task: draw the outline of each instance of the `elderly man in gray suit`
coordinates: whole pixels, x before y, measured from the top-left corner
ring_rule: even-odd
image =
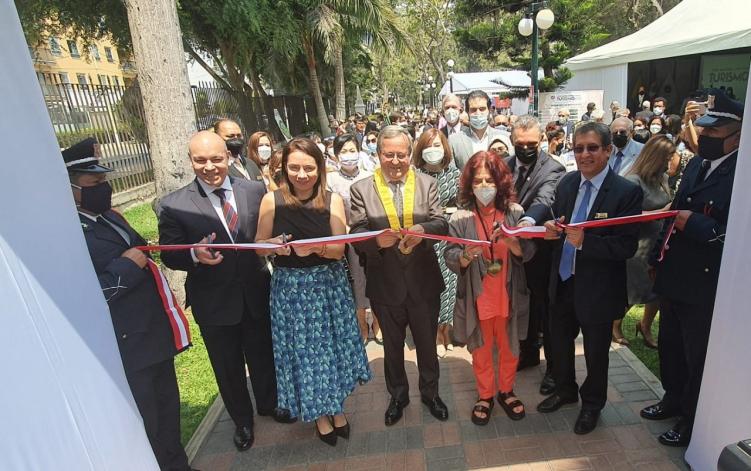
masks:
[[[441,293],[445,287],[432,241],[408,235],[401,237],[398,232],[389,232],[354,246],[364,260],[366,276],[366,294],[382,328],[384,343],[384,367],[386,386],[392,398],[384,417],[387,427],[398,422],[402,416],[402,410],[409,402],[409,386],[404,364],[404,341],[408,325],[416,347],[421,397],[433,416],[442,421],[448,419],[448,410],[438,394],[439,367],[435,346]],[[411,169],[412,139],[403,127],[391,125],[384,128],[378,136],[377,151],[381,166],[371,177],[358,181],[351,186],[351,233],[388,229],[398,230],[406,227],[410,232],[444,235],[448,233],[448,224],[440,207],[436,179]]]
[[[449,136],[449,142],[456,166],[461,170],[472,155],[479,151],[487,151],[494,138],[503,135],[508,137],[510,133],[489,127],[491,99],[487,94],[480,90],[474,90],[467,96],[465,108],[469,116],[470,127]]]
[[[633,123],[629,118],[623,117],[618,117],[610,125],[613,147],[608,164],[615,173],[621,176],[626,175],[638,157],[644,145],[632,139],[633,131]]]

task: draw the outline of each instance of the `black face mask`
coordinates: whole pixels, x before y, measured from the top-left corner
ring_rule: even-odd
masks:
[[[525,146],[520,146],[516,145],[518,146],[514,146],[516,158],[524,164],[530,164],[536,161],[538,155],[538,151],[536,147],[528,148],[523,147]]]
[[[715,160],[721,158],[726,154],[724,151],[724,141],[738,133],[740,131],[737,131],[725,137],[712,137],[701,135],[698,138],[698,155],[703,158],[709,160]]]
[[[111,207],[112,188],[108,182],[103,182],[94,186],[80,187],[74,184],[73,186],[79,189],[81,194],[79,207],[92,213],[98,215],[103,213],[112,208]]]
[[[245,144],[244,140],[241,138],[234,138],[226,141],[225,140],[227,149],[231,152],[233,156],[239,156],[242,152],[243,148]]]
[[[629,138],[627,134],[622,134],[618,133],[620,134],[613,134],[612,139],[613,143],[616,147],[621,148],[625,147],[628,142]]]

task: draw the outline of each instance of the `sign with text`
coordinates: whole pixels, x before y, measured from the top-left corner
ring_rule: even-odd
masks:
[[[557,120],[557,114],[562,109],[568,110],[570,114],[570,120],[577,122],[586,111],[587,103],[594,102],[597,109],[603,109],[603,90],[583,90],[581,91],[563,91],[539,93],[539,106],[540,118],[543,125],[548,122]]]
[[[728,94],[732,98],[742,101],[745,100],[747,86],[749,75],[749,65],[751,62],[751,54],[726,54],[724,55],[706,55],[702,56],[701,65],[701,86],[708,88],[720,88],[725,89]]]

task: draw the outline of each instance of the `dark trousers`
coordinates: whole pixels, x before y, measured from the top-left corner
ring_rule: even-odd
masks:
[[[377,318],[383,335],[384,345],[384,370],[387,389],[393,399],[405,403],[409,398],[409,385],[404,363],[404,345],[407,325],[409,326],[416,348],[419,376],[419,389],[423,397],[432,398],[438,395],[438,384],[440,372],[435,343],[440,305],[440,295],[428,301],[415,302],[408,298],[406,302],[399,306],[386,305],[371,301],[373,311]]]
[[[550,337],[549,318],[549,289],[552,249],[550,243],[537,243],[537,251],[532,259],[524,264],[525,273],[530,294],[529,322],[526,340],[520,341],[520,364],[533,360],[539,359],[539,334],[542,333],[543,339],[543,345],[546,361],[546,372],[552,372],[553,360],[553,355]]]
[[[247,385],[246,364],[249,372],[258,411],[269,415],[277,406],[277,389],[271,337],[270,321],[266,319],[253,319],[246,308],[240,324],[228,326],[215,326],[201,325],[200,328],[217,382],[219,391],[229,414],[236,426],[245,426],[252,427],[254,411]]]
[[[661,380],[665,393],[663,401],[667,407],[679,410],[689,425],[693,423],[699,396],[712,319],[714,300],[701,305],[689,304],[671,299],[662,299],[660,306],[660,325],[658,337],[658,348],[660,363]]]
[[[553,366],[553,374],[556,384],[556,391],[561,397],[574,398],[580,393],[583,409],[600,411],[605,405],[607,400],[607,384],[612,321],[596,324],[580,324],[576,315],[574,301],[574,291],[575,275],[564,282],[559,280],[556,299],[551,308],[550,325],[553,354],[556,360]],[[577,386],[575,374],[575,341],[581,329],[583,335],[585,360],[587,368],[587,376],[581,387]]]
[[[190,470],[186,454],[181,444],[180,429],[180,400],[178,386],[174,366],[174,359],[166,360],[134,372],[126,372],[126,376],[136,403],[143,420],[145,430],[153,451],[161,470],[178,471]]]

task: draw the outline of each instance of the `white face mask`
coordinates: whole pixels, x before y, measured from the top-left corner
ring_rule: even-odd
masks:
[[[495,187],[490,187],[478,186],[473,189],[473,192],[477,200],[484,206],[488,206],[492,202],[493,202],[496,196],[497,190]]]
[[[662,130],[662,126],[658,124],[654,125],[651,125],[649,129],[652,134],[656,134],[660,132]]]
[[[266,163],[270,158],[272,151],[271,152],[271,147],[267,145],[259,145],[257,151],[258,149],[258,154],[261,161],[261,162]]]
[[[540,144],[541,151],[548,152],[549,147],[549,143],[546,141],[545,141]]]
[[[441,163],[444,157],[444,151],[442,147],[430,147],[422,150],[422,157],[425,162],[431,165],[435,165]]]
[[[457,109],[451,108],[448,109],[444,111],[444,116],[447,122],[452,125],[455,125],[459,119],[460,113]]]
[[[568,119],[566,116],[559,116],[558,119],[558,123],[562,125],[564,125],[567,123]]]
[[[654,113],[657,115],[662,115],[664,108],[662,107],[654,107]]]
[[[351,169],[358,166],[359,162],[359,154],[356,152],[340,152],[339,157],[340,167],[345,167]]]

